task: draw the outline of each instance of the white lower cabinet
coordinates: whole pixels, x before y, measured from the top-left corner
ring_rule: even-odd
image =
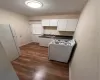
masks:
[[[40,37],[39,40],[39,45],[41,46],[48,47],[49,43],[53,40],[50,38],[44,38]]]

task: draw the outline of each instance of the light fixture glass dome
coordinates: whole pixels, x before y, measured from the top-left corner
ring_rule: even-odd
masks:
[[[26,5],[32,8],[41,8],[43,4],[41,2],[34,0],[29,0],[25,2]]]

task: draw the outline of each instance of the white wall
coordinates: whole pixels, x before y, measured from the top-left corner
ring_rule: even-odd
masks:
[[[82,13],[80,17],[80,18],[77,29],[76,28],[75,38],[77,42],[77,44],[78,44],[72,60],[70,66],[70,80],[100,80],[99,77],[99,59],[100,49],[97,47],[100,47],[100,26],[97,26],[97,16],[96,18],[97,13],[96,15],[97,11],[96,13],[97,8],[96,7],[98,2],[100,4],[99,0],[98,1],[97,3],[97,0],[89,0]],[[100,16],[98,16],[99,17],[100,19]],[[99,23],[100,25],[100,22]]]
[[[29,17],[29,19],[30,21],[35,20],[50,19],[60,19],[73,18],[79,18],[80,14],[64,14],[66,15],[63,14],[61,15],[49,15],[45,16],[47,15],[43,16],[37,16]]]
[[[28,22],[29,24],[28,20],[28,17],[22,15],[12,12],[1,9],[0,10],[0,24],[10,24],[13,29],[15,30],[17,37],[19,46],[21,46],[31,42],[31,33],[30,28]]]

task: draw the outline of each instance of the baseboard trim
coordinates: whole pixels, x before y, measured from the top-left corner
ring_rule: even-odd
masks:
[[[18,47],[20,47],[24,46],[33,42],[29,42],[24,44],[23,44]]]
[[[71,68],[69,64],[69,80],[73,80],[71,78]]]
[[[34,42],[30,42],[26,44],[20,46],[20,48],[27,45],[32,44],[38,44],[39,46],[39,43]]]

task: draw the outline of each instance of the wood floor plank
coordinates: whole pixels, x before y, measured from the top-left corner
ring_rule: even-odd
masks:
[[[68,64],[64,63],[62,63],[54,61],[49,61],[48,58],[48,48],[42,47],[41,47],[37,44],[32,43],[27,45],[26,45],[20,48],[21,50],[21,56],[16,60],[12,62],[12,64],[20,80],[69,80],[69,68]]]

